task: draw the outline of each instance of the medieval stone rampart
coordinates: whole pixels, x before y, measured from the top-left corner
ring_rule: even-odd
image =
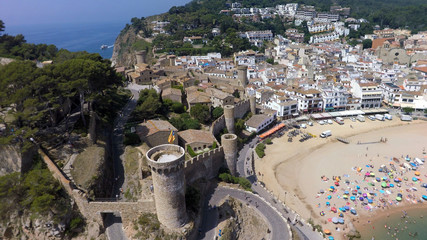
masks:
[[[217,148],[199,155],[185,162],[185,174],[186,184],[190,184],[198,179],[202,178],[211,179],[216,177],[220,168],[223,164],[224,154],[222,146]]]

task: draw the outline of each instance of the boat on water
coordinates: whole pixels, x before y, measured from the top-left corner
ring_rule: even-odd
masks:
[[[104,44],[102,45],[101,45],[100,49],[103,50],[107,49],[108,47],[109,46]]]

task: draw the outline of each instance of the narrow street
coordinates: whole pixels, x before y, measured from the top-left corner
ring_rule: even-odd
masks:
[[[139,97],[139,91],[145,88],[145,87],[134,84],[130,84],[125,88],[131,91],[132,95],[129,100],[115,120],[114,125],[112,140],[112,154],[113,162],[114,182],[112,188],[112,193],[111,198],[117,198],[122,199],[120,190],[123,186],[125,179],[123,160],[124,147],[123,143],[124,137],[124,127],[130,115],[137,105],[137,101]],[[120,215],[120,213],[116,213],[112,214],[109,214],[106,216],[105,223],[107,235],[110,240],[125,240],[127,239],[123,231],[123,227]]]

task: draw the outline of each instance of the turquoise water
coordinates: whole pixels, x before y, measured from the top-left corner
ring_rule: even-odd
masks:
[[[117,36],[127,23],[125,22],[121,22],[119,23],[108,23],[74,24],[62,24],[40,25],[10,26],[6,26],[6,33],[12,35],[23,34],[28,43],[37,43],[35,44],[43,43],[56,45],[59,49],[63,48],[72,51],[86,51],[92,53],[99,53],[104,58],[111,58],[113,52],[113,48],[109,48],[104,50],[100,49],[101,45],[113,45]]]
[[[402,211],[392,214],[388,217],[376,221],[370,225],[367,225],[365,229],[358,229],[361,233],[363,239],[369,240],[375,237],[375,240],[412,240],[416,239],[423,240],[427,239],[427,209],[411,209],[406,211],[408,215],[403,219],[404,212]],[[390,230],[387,228],[390,227]]]

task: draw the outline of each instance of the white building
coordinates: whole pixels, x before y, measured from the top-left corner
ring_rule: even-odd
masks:
[[[330,86],[326,86],[322,88],[322,93],[324,110],[327,111],[332,111],[345,110],[347,105],[347,100],[349,96],[347,89],[342,86],[337,86],[334,85]]]
[[[279,117],[283,119],[288,119],[293,117],[298,116],[298,102],[289,98],[285,97],[279,97],[277,96],[272,98],[263,105],[265,108],[270,109],[276,111],[277,115],[277,117]]]
[[[329,41],[334,41],[339,39],[339,34],[335,32],[333,32],[331,33],[322,34],[311,36],[310,39],[310,43],[319,43]]]
[[[391,82],[381,83],[380,88],[382,89],[383,95],[383,99],[384,103],[390,106],[393,106],[394,103],[399,101],[401,89],[397,86]]]
[[[267,30],[263,31],[250,31],[248,32],[240,33],[240,37],[245,38],[246,38],[250,41],[249,42],[256,46],[262,46],[264,41],[272,41],[273,39],[273,34],[271,30]]]
[[[378,84],[371,82],[360,82],[352,79],[351,84],[351,93],[352,91],[354,97],[362,99],[361,100],[361,108],[377,108],[381,107],[382,97],[382,91],[378,86]]]
[[[246,129],[247,131],[251,132],[255,132],[257,133],[261,131],[270,125],[275,120],[276,116],[276,114],[269,115],[263,114],[256,114],[258,115],[254,115],[245,123]]]

